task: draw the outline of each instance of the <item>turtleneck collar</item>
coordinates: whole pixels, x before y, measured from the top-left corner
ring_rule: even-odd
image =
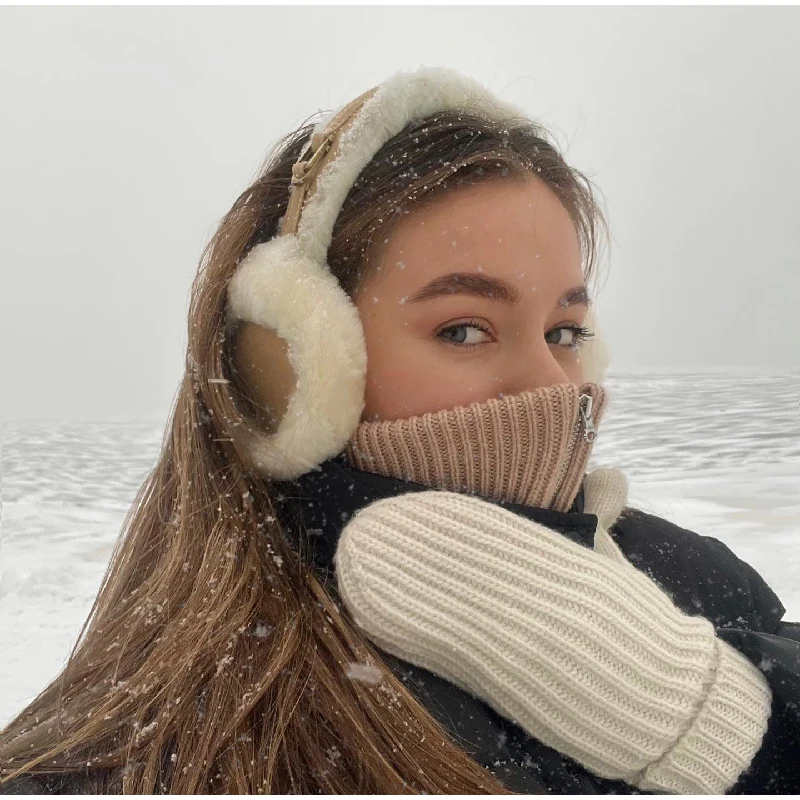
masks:
[[[565,512],[571,508],[580,489],[594,438],[593,434],[606,408],[606,393],[601,385],[590,383],[560,384],[451,409],[398,420],[361,423],[348,444],[345,454],[347,462],[358,469],[439,489],[480,495],[489,499]]]

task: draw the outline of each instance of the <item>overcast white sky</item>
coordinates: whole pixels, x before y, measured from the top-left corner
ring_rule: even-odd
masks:
[[[606,198],[613,236],[607,280],[597,302],[601,323],[612,350],[612,369],[800,368],[797,304],[800,293],[800,230],[796,187],[800,186],[800,113],[798,109],[800,8],[716,7],[361,7],[0,7],[0,386],[2,418],[166,418],[182,371],[188,292],[203,246],[276,140],[317,110],[337,108],[398,70],[440,64],[463,71],[551,127],[571,162],[593,178]]]

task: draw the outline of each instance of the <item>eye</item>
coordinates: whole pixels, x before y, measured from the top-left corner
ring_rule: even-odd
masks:
[[[443,341],[463,347],[472,347],[491,340],[488,338],[489,328],[473,320],[463,322],[449,325],[439,330],[437,336]]]
[[[583,342],[594,337],[594,332],[585,327],[579,326],[560,326],[548,332],[545,337],[548,343],[571,348],[576,348]],[[562,337],[561,332],[568,332],[567,341]],[[551,338],[553,334],[556,334],[555,339]]]

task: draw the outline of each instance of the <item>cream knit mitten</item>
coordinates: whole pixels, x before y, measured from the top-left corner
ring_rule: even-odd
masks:
[[[576,760],[593,773],[657,793],[722,794],[733,785],[760,747],[770,713],[771,694],[762,674],[734,649],[716,637],[710,621],[681,613],[652,580],[629,564],[577,544],[546,527],[479,498],[445,491],[428,491],[379,500],[361,511],[344,527],[335,560],[340,595],[357,625],[379,648],[442,677],[478,697],[545,744]]]

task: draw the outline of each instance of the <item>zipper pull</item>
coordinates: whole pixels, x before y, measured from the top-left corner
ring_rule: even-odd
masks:
[[[585,441],[591,443],[596,440],[597,435],[592,414],[593,399],[591,395],[584,394],[579,397],[579,404],[580,415],[584,424],[584,428],[583,437]]]

